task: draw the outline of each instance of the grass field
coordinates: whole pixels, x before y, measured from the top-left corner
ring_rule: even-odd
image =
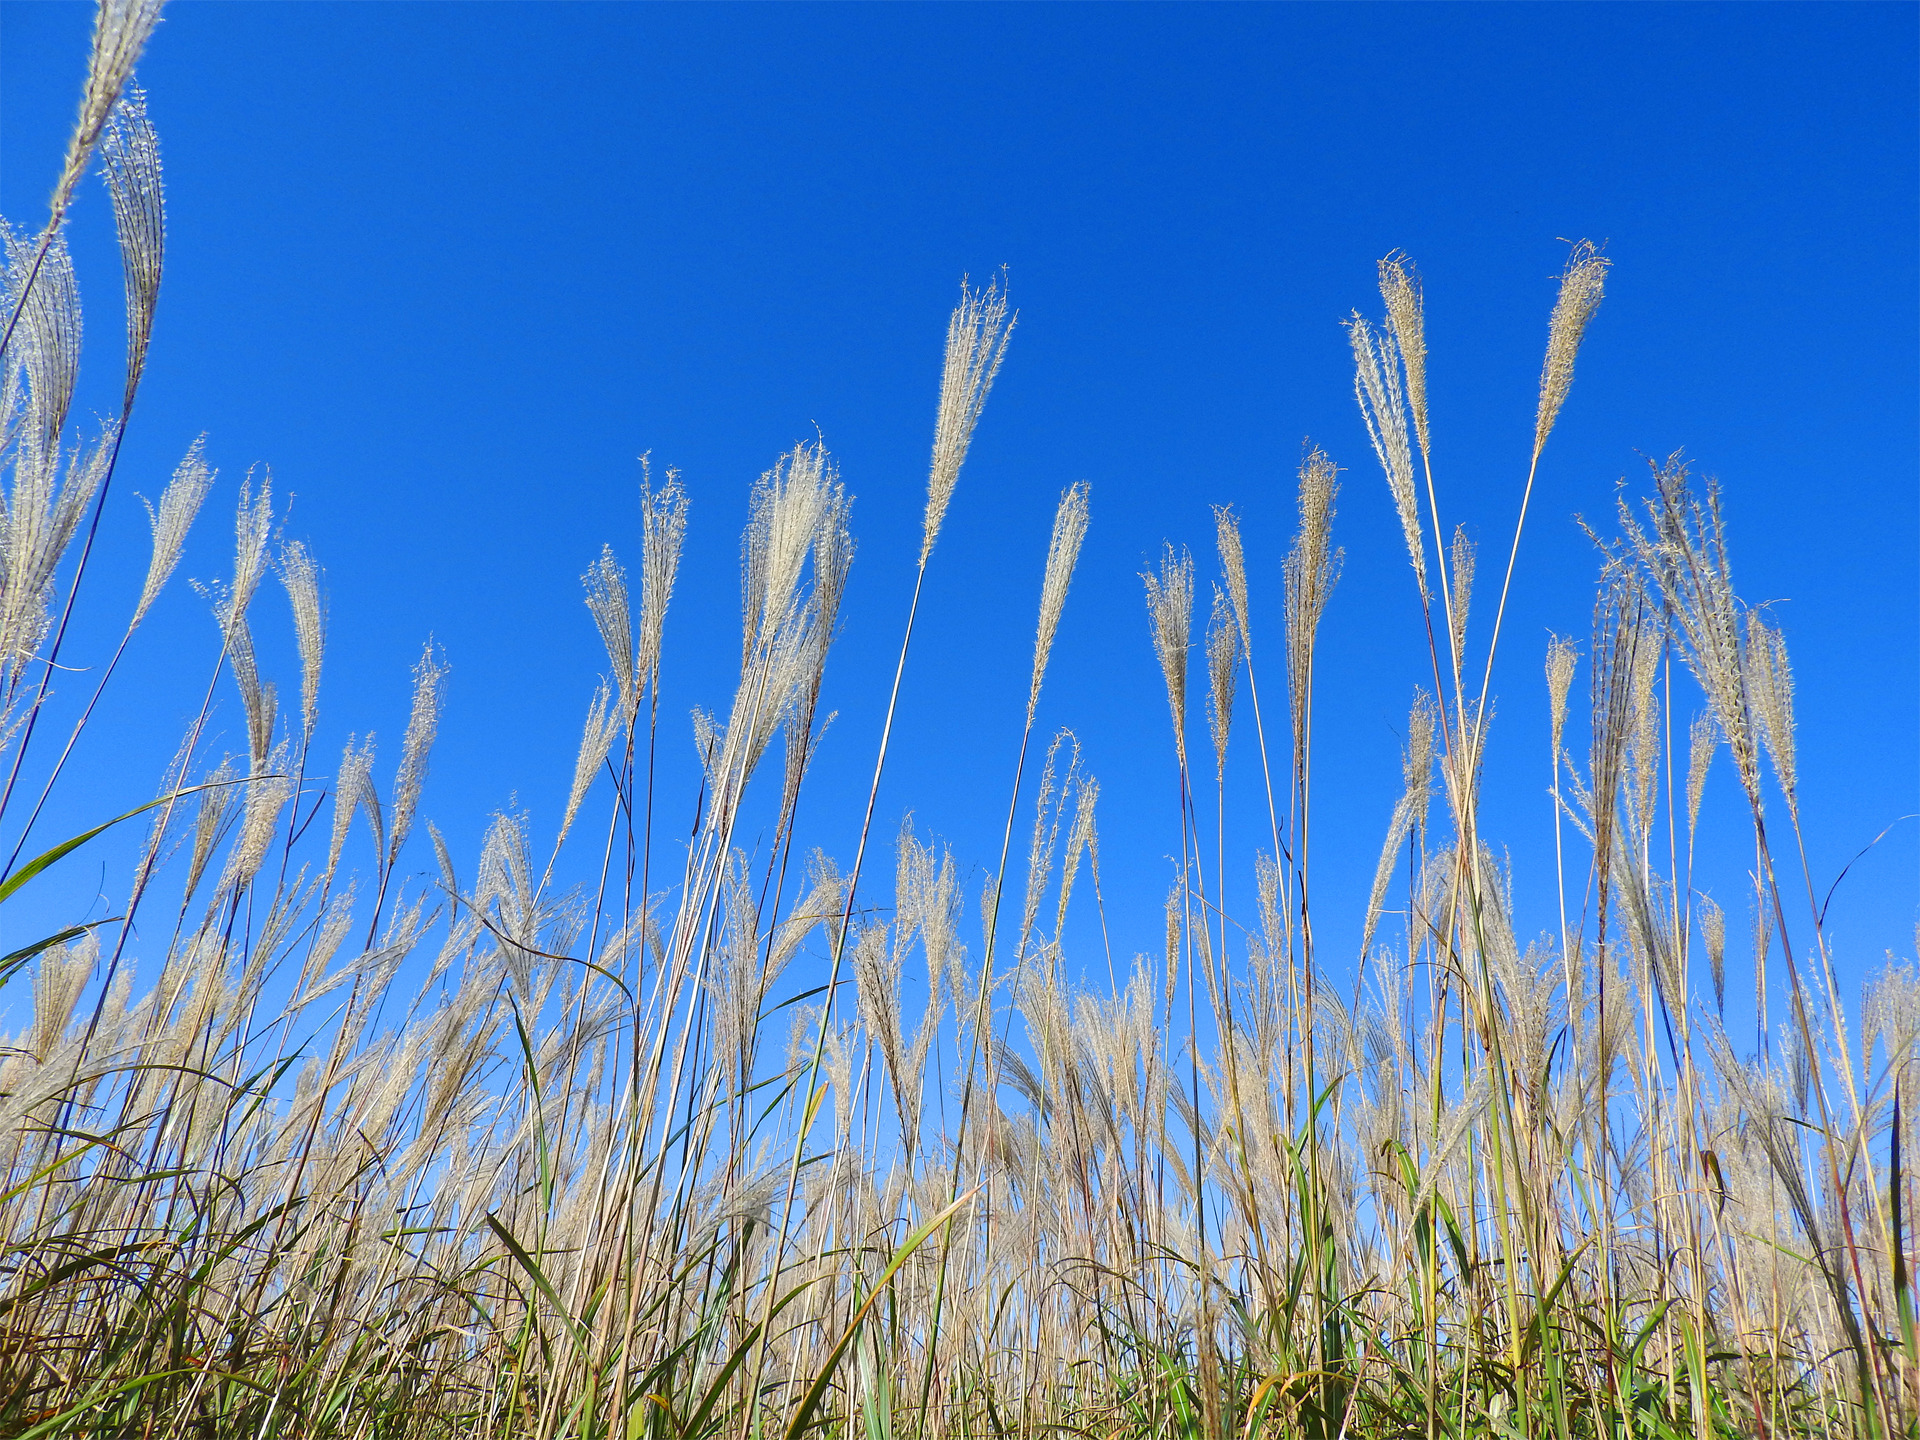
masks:
[[[418,806],[445,675],[431,650],[417,667],[412,717],[383,787],[371,746],[314,750],[326,626],[315,557],[279,537],[269,489],[242,490],[231,576],[209,592],[223,644],[207,703],[154,801],[118,822],[147,836],[108,920],[67,928],[0,960],[33,1016],[0,1057],[0,1435],[150,1437],[1338,1437],[1910,1436],[1920,1398],[1908,1249],[1919,978],[1889,969],[1857,1015],[1842,1011],[1800,834],[1791,671],[1779,630],[1735,594],[1718,496],[1676,459],[1656,467],[1599,541],[1593,634],[1544,654],[1552,733],[1529,736],[1559,804],[1553,937],[1524,941],[1498,843],[1478,823],[1491,677],[1527,516],[1490,556],[1440,527],[1444,489],[1430,468],[1420,280],[1398,254],[1380,263],[1381,319],[1351,321],[1357,394],[1400,517],[1431,665],[1411,676],[1404,777],[1364,919],[1366,967],[1315,949],[1312,749],[1317,630],[1340,570],[1333,463],[1311,449],[1298,469],[1298,532],[1285,557],[1248,557],[1226,510],[1204,561],[1170,546],[1143,592],[1165,694],[1138,696],[1181,779],[1180,874],[1155,951],[1086,989],[1099,964],[1062,953],[1067,912],[1100,908],[1096,780],[1035,715],[1089,515],[1085,486],[1063,494],[1041,583],[1026,725],[987,894],[970,904],[947,851],[875,816],[886,740],[863,794],[808,791],[822,681],[852,555],[848,500],[820,445],[782,455],[751,491],[738,689],[695,729],[704,771],[692,844],[663,843],[655,758],[687,753],[657,688],[687,512],[677,481],[652,482],[634,568],[606,553],[586,574],[586,600],[608,650],[557,835],[500,817],[466,877]],[[158,7],[106,0],[81,117],[49,221],[6,236],[5,510],[0,517],[0,809],[9,845],[40,815],[93,711],[42,709],[142,372],[165,248],[157,145],[130,74]],[[96,160],[112,193],[131,315],[121,415],[73,446],[79,327],[65,210]],[[1014,322],[1003,290],[965,288],[948,333],[918,568],[926,575]],[[1532,459],[1547,447],[1608,269],[1585,243],[1571,251],[1546,336]],[[122,651],[169,578],[214,479],[196,446],[153,509],[153,558]],[[1751,847],[1757,921],[1749,941],[1690,880],[1708,833]],[[1267,847],[1233,856],[1220,841],[1227,745],[1257,749]],[[254,601],[276,586],[291,599],[301,670],[274,682],[255,661]],[[865,816],[855,854],[804,853],[793,819],[807,803]],[[1722,1029],[1725,987],[1752,984],[1778,1044],[1755,1062]],[[212,755],[206,721],[217,694],[240,704],[248,753]],[[1246,575],[1284,573],[1284,626],[1255,630]],[[750,804],[774,810],[777,840],[750,860],[735,831]],[[1221,875],[1253,876],[1258,913],[1227,915],[1216,901]],[[1703,814],[1705,775],[1730,766],[1744,807]],[[73,848],[8,861],[2,904]],[[561,847],[597,884],[559,884]],[[914,667],[915,588],[898,662]]]

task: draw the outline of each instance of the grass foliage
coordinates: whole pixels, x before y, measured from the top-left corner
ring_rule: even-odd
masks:
[[[314,558],[277,537],[270,489],[241,489],[231,577],[205,592],[221,637],[219,668],[155,800],[112,823],[146,831],[111,918],[67,927],[0,960],[33,1005],[0,1059],[0,1434],[17,1437],[1031,1437],[1671,1437],[1912,1435],[1918,1375],[1906,1244],[1920,981],[1894,970],[1850,1019],[1841,1008],[1799,836],[1791,673],[1779,630],[1734,592],[1718,497],[1671,461],[1600,542],[1593,636],[1547,651],[1552,734],[1532,738],[1558,801],[1559,933],[1529,944],[1479,806],[1491,675],[1526,519],[1491,568],[1447,531],[1429,456],[1421,289],[1398,255],[1380,265],[1384,320],[1351,320],[1357,395],[1400,517],[1432,663],[1413,677],[1403,791],[1382,844],[1361,961],[1316,949],[1311,860],[1316,632],[1339,573],[1336,469],[1317,449],[1300,466],[1297,538],[1279,565],[1246,557],[1232,513],[1217,514],[1218,583],[1172,546],[1144,586],[1184,805],[1163,943],[1090,990],[1061,948],[1067,917],[1100,910],[1097,787],[1070,738],[1036,732],[1036,707],[1089,514],[1084,485],[1063,496],[1043,577],[1030,691],[995,878],[971,907],[949,853],[875,817],[886,740],[868,793],[811,800],[865,809],[855,855],[807,853],[793,823],[824,721],[817,704],[852,553],[848,500],[822,447],[797,447],[752,488],[738,689],[694,725],[703,768],[697,818],[655,814],[661,652],[688,511],[675,479],[650,485],[636,573],[606,552],[586,574],[587,605],[608,649],[556,835],[498,817],[469,877],[419,812],[445,667],[427,653],[396,764],[353,742],[337,760],[314,749],[326,626]],[[5,239],[5,505],[0,517],[0,680],[6,903],[98,831],[41,852],[27,844],[94,711],[44,708],[143,368],[164,249],[158,147],[129,74],[158,10],[152,0],[104,0],[84,107],[48,224]],[[97,156],[113,199],[130,311],[125,403],[96,436],[68,425],[79,357],[78,301],[63,231],[75,185]],[[921,546],[924,577],[1013,326],[999,285],[964,291],[950,327]],[[1690,881],[1697,834],[1751,832],[1760,1057],[1723,1031],[1728,920]],[[1606,278],[1605,257],[1575,246],[1550,323],[1531,458],[1539,467]],[[122,651],[169,577],[214,479],[196,445],[153,510],[153,558]],[[1229,742],[1258,749],[1262,853],[1227,856],[1220,822]],[[277,584],[291,599],[301,672],[275,685],[255,661],[255,600]],[[1724,753],[1745,803],[1735,815],[1702,815],[1705,772]],[[1248,569],[1279,575],[1284,624],[1255,628]],[[238,702],[247,753],[213,754],[212,706]],[[1223,911],[1219,878],[1251,866],[1252,913]],[[737,844],[742,815],[770,816],[771,848]],[[555,883],[566,842],[592,886]],[[916,586],[894,679],[912,663]]]

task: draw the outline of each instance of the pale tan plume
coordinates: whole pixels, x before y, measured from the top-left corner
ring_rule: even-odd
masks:
[[[1551,747],[1557,763],[1563,749],[1569,690],[1577,668],[1578,656],[1573,644],[1556,635],[1549,643],[1546,667],[1550,706]]]
[[[145,46],[159,18],[163,0],[100,0],[96,13],[88,75],[76,121],[50,207],[50,228],[57,228],[63,221],[74,191]]]
[[[1574,244],[1561,277],[1560,286],[1550,323],[1548,345],[1541,377],[1533,449],[1536,462],[1570,390],[1574,372],[1574,363],[1586,330],[1600,304],[1609,262],[1590,241],[1582,240]]]
[[[128,338],[123,410],[129,406],[143,374],[151,336],[165,249],[164,191],[157,136],[147,114],[146,97],[137,86],[130,86],[113,109],[101,153],[116,223],[126,295]]]
[[[1240,633],[1233,604],[1224,589],[1217,585],[1213,589],[1212,609],[1206,639],[1209,673],[1209,728],[1215,752],[1217,779],[1222,779],[1237,686],[1240,656]]]
[[[1042,589],[1027,712],[1028,724],[1032,723],[1055,636],[1089,521],[1089,485],[1081,480],[1064,492],[1058,507],[1049,546]]]
[[[283,548],[277,567],[292,610],[297,646],[301,662],[301,712],[303,737],[310,741],[317,719],[318,697],[326,638],[326,612],[320,586],[320,570],[304,543],[293,541]],[[163,511],[167,498],[163,495]]]
[[[1388,324],[1404,364],[1407,401],[1422,457],[1430,456],[1426,384],[1426,349],[1422,287],[1417,272],[1404,252],[1396,251],[1379,261],[1379,289],[1386,307]]]
[[[1409,424],[1399,348],[1391,327],[1378,331],[1355,311],[1346,323],[1356,368],[1355,393],[1376,455],[1387,479],[1422,599],[1429,596],[1423,537],[1417,501],[1408,431]]]
[[[391,868],[411,830],[426,777],[428,758],[437,732],[443,701],[448,666],[430,643],[413,669],[414,690],[410,716],[402,742],[402,754],[394,785],[388,823],[386,865]]]
[[[1474,575],[1476,548],[1463,525],[1456,527],[1450,549],[1451,567],[1451,600],[1448,613],[1453,655],[1459,657],[1465,655],[1465,641]]]
[[[1711,716],[1703,713],[1696,716],[1689,726],[1689,763],[1686,792],[1688,828],[1690,840],[1697,829],[1708,774],[1713,756],[1718,746],[1718,735]]]
[[[1193,593],[1193,561],[1184,549],[1176,553],[1171,543],[1165,543],[1158,573],[1143,573],[1152,642],[1165,685],[1179,761],[1183,770],[1186,764],[1186,739],[1187,677]]]
[[[1337,469],[1322,449],[1310,446],[1299,467],[1297,501],[1299,521],[1295,539],[1284,564],[1286,587],[1286,634],[1296,755],[1304,750],[1308,723],[1308,704],[1317,634],[1326,605],[1340,573],[1343,553],[1331,546],[1331,526],[1338,489]]]
[[[1002,362],[1016,317],[1009,312],[1003,276],[994,278],[983,291],[970,288],[963,279],[960,299],[949,324],[923,526],[920,564],[924,567],[939,533],[984,404]]]
[[[158,507],[142,499],[148,515],[152,542],[147,575],[129,627],[137,627],[166,585],[177,566],[186,537],[217,475],[204,461],[204,435],[195,439],[163,492]]]

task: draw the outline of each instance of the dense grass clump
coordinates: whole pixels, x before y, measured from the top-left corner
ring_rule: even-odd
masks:
[[[1448,1437],[1911,1435],[1919,1377],[1906,1253],[1920,981],[1896,969],[1844,1016],[1800,848],[1791,673],[1779,631],[1735,594],[1718,496],[1671,460],[1601,540],[1592,640],[1547,650],[1559,933],[1523,943],[1507,875],[1479,821],[1491,675],[1526,519],[1476,595],[1474,547],[1447,532],[1429,453],[1422,292],[1407,259],[1380,263],[1384,320],[1351,320],[1357,394],[1402,526],[1431,666],[1413,677],[1403,781],[1364,919],[1365,984],[1315,945],[1310,861],[1316,634],[1340,571],[1333,462],[1307,450],[1278,636],[1256,633],[1236,517],[1217,512],[1218,583],[1171,545],[1144,587],[1184,807],[1163,945],[1093,991],[1061,950],[1069,907],[1099,904],[1097,789],[1070,737],[1035,733],[1037,706],[1090,513],[1084,485],[1062,496],[1043,577],[1028,704],[993,882],[971,910],[948,852],[875,820],[885,738],[866,794],[808,797],[865,816],[852,856],[806,854],[795,831],[852,550],[849,502],[821,445],[783,455],[751,490],[738,688],[695,726],[702,786],[690,845],[655,845],[661,651],[688,513],[675,479],[648,486],[637,570],[604,553],[586,573],[587,606],[608,650],[555,836],[498,817],[468,878],[418,811],[445,675],[428,652],[388,786],[367,743],[333,760],[313,748],[326,627],[314,557],[277,537],[272,493],[242,489],[231,577],[208,592],[223,645],[208,692],[238,697],[247,753],[213,754],[204,707],[150,804],[119,821],[147,832],[109,920],[71,925],[0,960],[33,1005],[0,1061],[0,1434],[15,1436],[500,1437]],[[5,505],[0,517],[3,904],[71,849],[24,846],[94,708],[57,735],[44,705],[143,368],[164,243],[158,147],[130,75],[157,4],[103,0],[89,89],[51,218],[38,234],[5,233]],[[1785,1038],[1760,1062],[1742,1058],[1695,987],[1725,991],[1726,919],[1690,882],[1708,766],[1727,752],[1755,859],[1759,1004]],[[79,304],[62,229],[75,184],[101,157],[127,269],[129,374],[119,418],[72,443]],[[911,562],[924,578],[1014,323],[1000,286],[964,290],[948,332],[922,542]],[[1569,391],[1608,262],[1585,243],[1570,254],[1550,323],[1531,454],[1536,469]],[[153,510],[153,559],[122,649],[167,581],[214,478],[196,445]],[[1257,747],[1270,849],[1228,856],[1218,826],[1229,742]],[[301,670],[277,689],[254,658],[253,601],[275,583],[290,596]],[[576,829],[598,884],[561,889],[554,862]],[[1223,912],[1219,877],[1251,870],[1254,913]],[[750,858],[735,829],[766,809],[775,841]],[[895,676],[912,664],[916,586]],[[428,881],[400,863],[431,845]],[[826,973],[795,981],[808,946]],[[910,973],[929,999],[904,1013]]]

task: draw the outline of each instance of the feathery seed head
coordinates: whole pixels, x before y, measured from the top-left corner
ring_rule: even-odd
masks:
[[[596,689],[582,733],[572,784],[556,844],[568,834],[594,778],[605,762],[613,739],[621,725],[621,714],[615,709],[610,689],[603,681]]]
[[[1032,723],[1052,646],[1089,520],[1089,484],[1080,480],[1063,493],[1056,513],[1045,569],[1035,645],[1027,718]]]
[[[1419,691],[1409,712],[1407,745],[1404,762],[1405,795],[1413,807],[1412,818],[1415,828],[1424,824],[1433,784],[1432,777],[1436,752],[1435,739],[1440,719],[1433,698],[1424,691]]]
[[[1699,909],[1701,928],[1708,954],[1712,982],[1717,1010],[1724,1016],[1725,986],[1726,935],[1725,915],[1723,909],[1709,896],[1702,894],[1695,898]]]
[[[1747,689],[1748,667],[1743,657],[1741,608],[1734,589],[1717,484],[1709,483],[1703,498],[1694,492],[1688,467],[1678,451],[1663,464],[1652,464],[1655,494],[1646,501],[1644,526],[1622,497],[1617,506],[1623,541],[1618,563],[1633,562],[1662,599],[1683,659],[1708,699],[1751,807],[1760,807],[1759,726]]]
[[[75,127],[70,138],[66,158],[50,207],[50,227],[60,226],[74,191],[161,13],[162,0],[100,0],[96,14],[88,77]]]
[[[239,777],[229,761],[225,759],[207,779],[208,788],[201,791],[184,895],[188,898],[197,890],[211,856],[230,828],[233,817],[233,803],[238,797],[238,787],[231,783]]]
[[[1465,654],[1465,639],[1475,564],[1475,546],[1467,534],[1465,525],[1457,526],[1451,545],[1452,591],[1450,609],[1450,621],[1452,653],[1457,658]]]
[[[1582,240],[1574,245],[1560,279],[1560,287],[1550,324],[1548,345],[1540,385],[1533,453],[1537,461],[1572,384],[1574,362],[1585,332],[1601,301],[1605,275],[1610,263],[1590,241]]]
[[[157,136],[147,115],[145,94],[136,86],[130,86],[113,108],[101,154],[116,223],[126,292],[128,331],[127,376],[122,406],[129,405],[143,372],[151,334],[164,253],[165,228],[163,184]]]
[[[1793,700],[1794,682],[1781,630],[1769,624],[1757,610],[1747,614],[1744,668],[1747,693],[1760,730],[1761,738],[1789,807],[1797,805],[1797,777]]]
[[[374,754],[374,737],[370,734],[356,746],[355,737],[349,736],[335,779],[334,802],[327,868],[328,876],[336,873],[354,810],[366,807],[368,824],[373,829],[376,855],[383,854],[385,837],[382,811],[371,784],[371,770]]]
[[[1235,621],[1239,627],[1242,653],[1250,654],[1250,626],[1248,596],[1244,550],[1237,520],[1230,506],[1215,506],[1214,510],[1217,546]]]
[[[642,512],[643,522],[642,605],[637,678],[649,686],[657,684],[664,620],[676,579],[686,529],[688,498],[676,470],[668,469],[665,484],[655,491],[648,482],[643,458]]]
[[[1689,768],[1687,782],[1688,829],[1690,838],[1696,830],[1704,793],[1706,779],[1713,755],[1718,745],[1718,735],[1710,715],[1700,714],[1690,723]]]
[[[1546,666],[1546,673],[1549,690],[1552,748],[1557,764],[1562,748],[1569,690],[1577,667],[1577,652],[1570,642],[1556,636],[1549,643]]]
[[[280,555],[279,572],[291,604],[299,653],[302,664],[302,725],[304,738],[311,740],[317,716],[317,700],[325,643],[325,607],[320,591],[319,570],[306,546],[298,541],[287,544]]]
[[[1016,317],[1008,312],[1003,275],[992,280],[983,292],[971,289],[963,278],[960,302],[950,318],[925,511],[920,565],[925,566],[940,529],[986,398],[1002,361]]]
[[[427,771],[428,757],[435,737],[442,707],[448,667],[429,642],[413,670],[414,690],[411,712],[402,743],[402,754],[394,785],[385,863],[390,869],[411,830]]]
[[[1406,379],[1406,394],[1422,456],[1429,454],[1425,365],[1426,354],[1422,286],[1410,259],[1400,250],[1379,261],[1379,286],[1387,312],[1387,322],[1403,360]]]
[[[1390,487],[1422,599],[1429,597],[1423,540],[1415,490],[1400,354],[1392,329],[1377,330],[1355,311],[1346,325],[1356,364],[1355,393],[1374,449]]]
[[[245,809],[239,833],[218,886],[221,895],[233,895],[250,883],[262,865],[277,829],[281,813],[292,794],[292,781],[282,774],[265,774],[241,787],[246,790]],[[265,759],[270,763],[284,759],[284,746]],[[256,775],[266,767],[256,764]]]
[[[1336,467],[1319,447],[1309,446],[1300,466],[1298,496],[1299,525],[1293,545],[1284,563],[1286,634],[1296,759],[1304,752],[1314,651],[1318,627],[1340,571],[1343,553],[1331,547],[1331,526],[1338,489]]]
[[[1216,584],[1213,590],[1212,612],[1206,637],[1210,685],[1209,724],[1216,757],[1217,779],[1223,779],[1225,758],[1238,678],[1240,634],[1232,603],[1222,588]]]
[[[34,1007],[26,1049],[43,1064],[63,1040],[74,1011],[98,957],[98,944],[92,931],[72,943],[51,946],[42,952],[33,985]]]
[[[640,678],[636,672],[633,634],[625,572],[614,555],[610,546],[603,546],[602,554],[583,575],[587,605],[602,639],[620,696],[620,712],[630,724],[640,705]]]
[[[1143,573],[1152,642],[1166,688],[1179,761],[1183,770],[1186,764],[1185,722],[1186,718],[1188,649],[1190,641],[1193,591],[1193,564],[1185,549],[1176,553],[1170,542],[1165,543],[1158,573]]]
[[[151,557],[147,577],[130,625],[137,626],[155,601],[178,564],[185,539],[217,473],[208,467],[204,458],[204,434],[193,442],[163,492],[158,508],[142,499],[148,515],[152,539]]]
[[[16,391],[15,374],[25,376],[25,417],[19,426],[26,464],[34,471],[49,471],[57,464],[60,438],[69,412],[77,378],[83,331],[78,288],[70,252],[64,234],[57,234],[41,249],[8,226],[0,229],[6,248],[5,309],[19,314],[9,346],[7,373],[10,391]],[[17,392],[9,395],[18,405]]]

